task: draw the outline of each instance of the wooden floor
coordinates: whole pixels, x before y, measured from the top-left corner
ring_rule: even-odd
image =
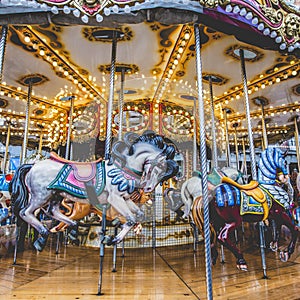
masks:
[[[88,248],[69,245],[61,249],[60,253],[56,255],[54,249],[49,246],[41,253],[31,250],[18,254],[17,264],[13,265],[12,253],[6,254],[1,256],[0,291],[0,299],[114,299],[118,300],[149,299],[206,299],[205,263],[204,258],[204,246],[200,244],[195,254],[191,245],[186,246],[151,249],[125,250],[125,257],[121,258],[121,249],[118,249],[117,272],[112,273],[112,247],[106,247],[105,251],[104,274],[102,288],[103,295],[97,297],[99,272],[99,249]],[[285,263],[280,262],[276,253],[267,251],[267,272],[269,279],[262,279],[262,273],[258,248],[247,249],[245,254],[249,267],[249,272],[238,271],[235,266],[235,260],[230,253],[225,250],[226,263],[222,265],[219,261],[213,268],[213,289],[214,299],[239,299],[247,300],[276,299],[285,300],[300,299],[300,250],[298,241],[297,251],[289,262]]]

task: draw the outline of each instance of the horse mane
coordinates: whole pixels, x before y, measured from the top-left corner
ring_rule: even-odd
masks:
[[[131,155],[134,153],[135,149],[134,145],[140,143],[147,143],[161,150],[163,150],[162,153],[165,154],[167,159],[173,159],[175,156],[176,152],[176,148],[174,143],[170,140],[159,135],[152,131],[146,131],[134,141],[129,149],[129,155]]]

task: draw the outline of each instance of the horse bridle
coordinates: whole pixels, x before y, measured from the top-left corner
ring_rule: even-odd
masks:
[[[166,155],[162,153],[160,153],[153,159],[149,159],[145,161],[144,166],[144,170],[145,168],[145,166],[150,164],[150,167],[148,173],[148,178],[146,179],[149,179],[149,174],[151,174],[154,168],[157,167],[161,169],[165,167],[166,162],[165,159],[162,163],[160,160],[160,158],[165,157],[166,159]]]

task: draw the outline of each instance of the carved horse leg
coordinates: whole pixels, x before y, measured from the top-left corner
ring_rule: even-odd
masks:
[[[237,248],[236,244],[232,242],[230,238],[230,234],[235,231],[235,229],[239,227],[242,223],[242,219],[239,214],[239,207],[231,207],[227,208],[222,208],[224,209],[216,208],[216,211],[217,209],[219,215],[225,220],[225,225],[223,225],[219,233],[218,237],[218,241],[232,252],[236,258],[237,267],[239,270],[246,271],[248,270],[247,264],[245,260],[241,251]],[[233,219],[237,222],[233,222],[227,221],[226,223],[226,220],[230,220]]]
[[[280,235],[278,227],[275,220],[273,219],[271,219],[270,222],[270,224],[272,232],[272,240],[270,244],[270,248],[273,252],[277,252],[278,248],[278,244]]]
[[[137,224],[129,221],[122,225],[122,229],[120,233],[114,237],[108,236],[106,236],[104,241],[102,241],[108,245],[108,246],[120,243],[125,237],[128,232]]]
[[[74,226],[74,221],[72,225],[71,219],[72,220],[79,220],[90,213],[91,209],[91,204],[76,202],[72,204],[72,208],[62,202],[62,203],[64,207],[68,207],[69,211],[67,213],[63,214],[60,212],[60,208],[59,210],[55,210],[55,214],[54,218],[61,220],[61,222],[56,226],[54,227],[49,231],[55,233],[59,231],[62,231],[68,227],[69,225]]]
[[[293,224],[289,215],[284,211],[279,215],[276,215],[276,218],[277,224],[280,224],[280,229],[282,225],[284,225],[290,230],[291,234],[291,240],[289,244],[285,250],[284,251],[280,251],[280,259],[282,262],[286,262],[291,256],[294,252],[297,240],[298,235],[298,231],[297,227]]]
[[[35,202],[31,202],[30,205],[20,210],[20,215],[24,221],[32,226],[38,231],[41,236],[34,242],[34,246],[38,251],[42,251],[44,248],[48,238],[50,231],[34,216],[34,212],[40,207],[39,203]]]
[[[79,243],[78,236],[78,227],[77,222],[63,214],[60,209],[60,202],[58,201],[52,201],[50,205],[50,210],[51,216],[55,219],[65,223],[68,227],[68,233],[69,237],[73,242],[78,243]]]

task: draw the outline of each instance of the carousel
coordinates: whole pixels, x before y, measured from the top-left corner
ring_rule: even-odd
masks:
[[[0,256],[2,267],[0,295],[7,299],[60,298],[65,299],[93,299],[99,297],[106,299],[246,299],[298,299],[299,257],[298,233],[300,226],[300,151],[299,145],[300,87],[300,1],[274,0],[173,0],[105,0],[0,0],[0,161],[1,165]]]

